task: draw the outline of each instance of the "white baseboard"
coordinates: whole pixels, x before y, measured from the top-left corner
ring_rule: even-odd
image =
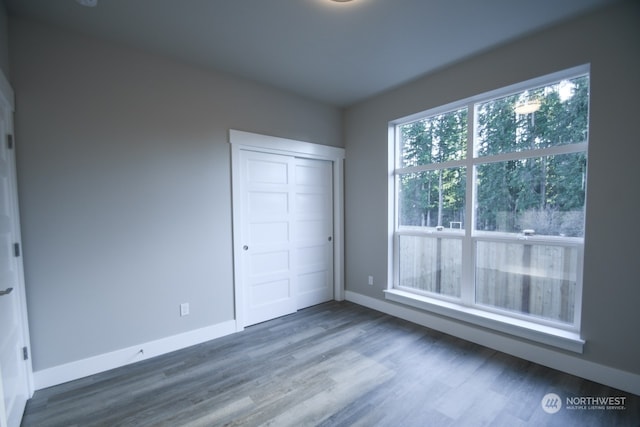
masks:
[[[518,357],[536,363],[612,387],[640,396],[640,375],[613,368],[585,360],[575,356],[555,351],[535,344],[522,341],[470,326],[422,311],[420,311],[349,291],[345,291],[346,300],[438,331]]]
[[[156,340],[88,358],[33,372],[35,389],[38,390],[113,369],[198,344],[237,332],[235,319],[222,323]]]

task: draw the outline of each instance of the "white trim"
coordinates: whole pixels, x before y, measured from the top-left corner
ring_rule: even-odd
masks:
[[[232,194],[233,240],[235,314],[236,320],[236,330],[241,331],[244,327],[244,321],[243,288],[237,285],[242,274],[239,263],[235,261],[241,258],[241,243],[236,241],[241,234],[241,224],[239,220],[241,216],[240,205],[237,201],[241,200],[239,185],[233,185],[240,182],[240,172],[239,155],[241,150],[246,150],[285,155],[303,158],[331,161],[333,165],[334,227],[333,239],[334,243],[334,299],[338,301],[344,300],[344,168],[345,150],[342,148],[253,133],[231,129],[229,133],[229,143],[231,144]]]
[[[484,310],[476,309],[445,301],[421,296],[417,294],[397,289],[385,290],[386,299],[404,304],[458,320],[543,344],[582,354],[585,342],[578,333],[504,316]]]
[[[10,85],[3,72],[0,69],[0,102],[10,107],[11,112],[15,112],[15,99],[13,90]]]
[[[512,338],[477,327],[467,325],[435,315],[405,307],[353,292],[346,291],[346,300],[435,330],[539,364],[638,395],[640,395],[640,375],[585,360],[577,356],[560,352],[531,343]]]
[[[232,145],[242,146],[246,149],[290,155],[298,157],[322,159],[335,161],[345,158],[345,150],[342,148],[306,142],[283,138],[230,129],[229,134],[229,140]]]
[[[387,220],[387,284],[392,284],[398,282],[399,272],[399,253],[395,249],[398,243],[396,231],[398,228],[398,220],[399,214],[396,196],[397,178],[395,173],[396,161],[399,157],[399,144],[394,143],[398,138],[398,129],[393,124],[388,124],[388,152],[388,176],[387,183],[388,187],[387,196],[388,215]]]
[[[106,371],[168,353],[218,338],[231,334],[236,331],[235,321],[231,320],[214,325],[163,338],[107,353],[34,372],[34,379],[36,390],[42,389]]]

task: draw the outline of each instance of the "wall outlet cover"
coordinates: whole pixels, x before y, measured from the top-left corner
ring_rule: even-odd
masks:
[[[183,303],[181,304],[180,305],[180,316],[184,316],[189,315],[189,309],[190,311],[189,304],[190,303]]]

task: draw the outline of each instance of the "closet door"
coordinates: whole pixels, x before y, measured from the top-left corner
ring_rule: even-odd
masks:
[[[244,327],[292,313],[298,309],[330,300],[333,296],[332,181],[331,162],[248,150],[240,150],[240,182],[234,182],[234,186],[239,185],[241,237],[234,241],[242,246],[239,251],[240,277],[236,277],[236,286],[242,286]]]
[[[331,300],[333,295],[333,203],[332,162],[324,160],[307,159],[295,158],[294,191],[294,265],[296,284],[296,308],[300,309]]]
[[[279,155],[242,150],[240,154],[241,170],[241,223],[242,235],[240,241],[242,245],[242,285],[244,289],[245,326],[282,316],[296,311],[295,288],[295,279],[293,269],[293,221],[294,187],[293,183],[294,165],[294,158]]]

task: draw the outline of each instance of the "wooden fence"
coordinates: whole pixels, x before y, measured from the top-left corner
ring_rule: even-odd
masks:
[[[522,243],[478,241],[476,251],[475,285],[477,303],[557,321],[571,323],[574,318],[578,252],[575,247]],[[462,269],[462,241],[458,239],[409,236],[400,236],[400,286],[418,290],[456,297],[460,296]]]

